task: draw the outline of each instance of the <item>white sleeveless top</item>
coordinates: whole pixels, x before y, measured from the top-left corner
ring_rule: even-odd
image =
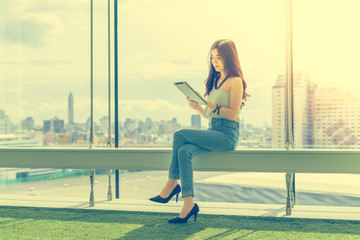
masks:
[[[222,90],[218,89],[215,89],[208,95],[207,100],[223,107],[229,108],[230,104],[230,93],[228,93]],[[204,112],[204,116],[211,119],[212,118],[225,118],[212,112],[212,110],[207,107],[206,107]],[[239,114],[235,120],[233,120],[240,123],[241,121],[239,117],[240,113]]]

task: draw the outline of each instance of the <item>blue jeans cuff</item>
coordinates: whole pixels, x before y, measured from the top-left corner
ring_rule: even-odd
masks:
[[[192,190],[182,190],[182,198],[184,198],[190,196],[194,197],[194,194]]]
[[[174,174],[169,172],[169,176],[167,176],[171,179],[180,179],[180,175],[178,174]]]

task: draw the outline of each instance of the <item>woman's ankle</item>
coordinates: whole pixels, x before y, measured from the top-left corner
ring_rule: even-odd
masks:
[[[185,205],[188,206],[193,206],[194,204],[193,197],[191,196],[187,196],[189,197],[185,197],[184,200],[184,207]]]
[[[168,179],[167,185],[168,185],[172,187],[174,187],[178,184],[176,179]]]

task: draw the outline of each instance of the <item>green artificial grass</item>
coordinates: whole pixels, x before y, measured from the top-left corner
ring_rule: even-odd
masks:
[[[173,225],[169,224],[167,220],[178,216],[179,214],[97,210],[17,207],[7,207],[0,207],[0,239],[101,239],[201,239],[317,239],[360,239],[360,221],[308,219],[287,218],[231,216],[199,214],[196,223],[192,216],[187,224]]]

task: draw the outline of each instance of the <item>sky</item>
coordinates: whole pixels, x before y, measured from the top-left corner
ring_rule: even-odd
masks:
[[[126,118],[136,118],[142,120],[149,116],[154,120],[170,120],[175,116],[182,125],[190,125],[190,118],[195,112],[187,106],[187,101],[172,83],[179,81],[186,81],[201,93],[205,90],[204,82],[208,71],[208,51],[213,42],[222,38],[232,39],[236,44],[243,73],[248,85],[248,93],[252,95],[240,114],[245,123],[261,126],[271,126],[271,90],[279,74],[285,74],[285,0],[226,0],[221,2],[212,0],[155,0],[124,0],[118,2],[119,72],[119,116],[122,121]],[[0,106],[15,124],[31,115],[35,120],[35,125],[42,125],[42,121],[56,116],[67,121],[67,101],[70,91],[74,97],[74,122],[85,122],[90,115],[90,0],[54,0],[50,1],[32,0],[3,0],[0,14]],[[293,35],[294,71],[307,72],[318,87],[333,87],[344,88],[356,95],[360,86],[357,71],[360,53],[360,34],[356,30],[360,17],[356,12],[360,5],[360,1],[293,0]],[[108,114],[108,96],[107,1],[94,1],[94,121]],[[111,96],[114,97],[113,24],[113,2],[111,8]],[[112,117],[114,104],[112,100]]]

